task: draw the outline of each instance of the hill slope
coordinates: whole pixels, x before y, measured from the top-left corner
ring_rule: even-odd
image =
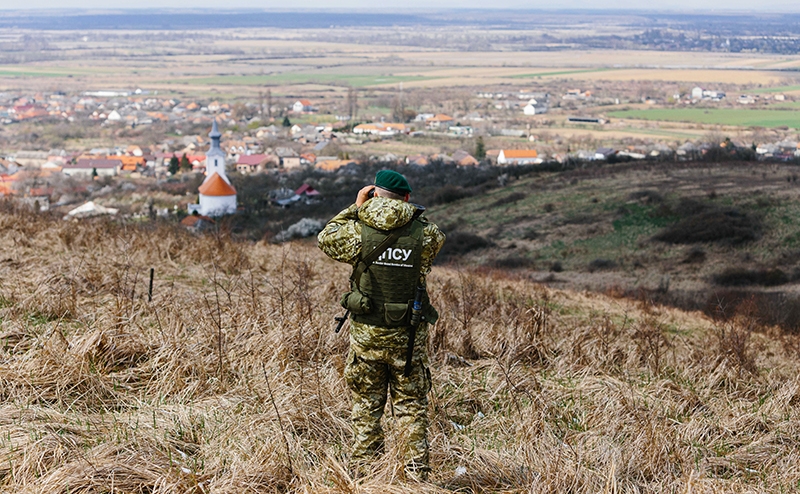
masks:
[[[455,260],[501,268],[523,268],[533,273],[533,278],[557,287],[623,291],[631,294],[643,290],[664,301],[684,307],[710,311],[732,290],[740,293],[731,300],[740,300],[746,294],[760,293],[760,303],[773,313],[758,314],[767,321],[797,329],[800,321],[786,305],[788,300],[797,300],[800,275],[800,189],[797,166],[754,163],[669,163],[603,165],[524,178],[488,193],[433,207],[429,215],[460,241],[447,246]]]
[[[430,484],[407,484],[397,472],[391,418],[387,418],[390,449],[371,477],[356,486],[347,475],[349,397],[341,376],[348,339],[331,331],[339,293],[346,284],[348,268],[329,261],[309,242],[277,246],[231,242],[225,234],[196,237],[163,224],[144,229],[106,222],[68,223],[5,209],[0,215],[0,297],[0,391],[0,490],[10,492],[445,492],[456,489],[475,492],[772,492],[794,490],[799,483],[800,338],[758,327],[747,317],[717,323],[701,315],[600,295],[554,290],[505,273],[436,267],[431,277],[432,297],[443,316],[429,337],[434,379],[430,413],[433,474]],[[155,268],[153,301],[147,302],[149,268]]]

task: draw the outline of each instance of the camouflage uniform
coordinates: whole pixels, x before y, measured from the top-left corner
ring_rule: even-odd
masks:
[[[345,369],[345,380],[352,393],[353,405],[351,418],[355,435],[352,457],[355,462],[369,459],[380,452],[383,446],[383,433],[380,422],[387,399],[387,388],[391,397],[393,413],[404,442],[402,453],[407,466],[415,470],[428,471],[427,415],[427,394],[431,386],[431,381],[426,348],[427,324],[420,324],[416,334],[412,370],[409,377],[404,377],[405,355],[409,336],[407,327],[385,328],[350,320],[350,346]],[[332,259],[355,266],[360,256],[362,240],[361,231],[362,223],[384,231],[400,227],[410,222],[415,211],[414,205],[399,200],[377,197],[367,200],[360,208],[353,204],[333,218],[318,236],[319,246]],[[424,286],[426,276],[430,271],[433,260],[446,238],[436,225],[421,218],[424,223],[420,283]]]

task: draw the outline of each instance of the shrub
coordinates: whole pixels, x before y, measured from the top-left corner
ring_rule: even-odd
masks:
[[[523,233],[522,238],[526,240],[534,240],[541,237],[541,234],[534,229],[533,230],[532,228],[527,230]]]
[[[686,244],[700,242],[718,242],[733,245],[740,244],[760,238],[763,228],[760,218],[741,212],[733,208],[720,208],[700,212],[684,218],[656,235],[655,240],[676,244]]]
[[[685,257],[682,262],[688,264],[703,263],[706,259],[706,254],[705,250],[697,246],[695,246],[690,249]]]
[[[561,223],[565,225],[588,225],[595,224],[601,221],[598,217],[588,214],[577,214],[562,219]]]
[[[289,228],[275,236],[275,240],[279,242],[285,241],[297,238],[303,238],[312,236],[317,234],[324,228],[324,223],[319,220],[308,218],[303,218],[298,222],[290,226]]]
[[[511,255],[506,257],[493,260],[490,264],[492,267],[500,269],[515,269],[534,268],[535,265],[533,260],[523,256],[517,255]]]
[[[588,268],[590,272],[596,272],[594,271],[613,269],[617,267],[617,263],[615,261],[607,259],[602,259],[598,258],[590,262]]]
[[[646,204],[657,204],[661,203],[665,200],[662,195],[656,191],[650,190],[642,190],[631,193],[628,197],[632,200],[636,200],[642,202]]]
[[[735,268],[729,268],[720,273],[714,275],[712,278],[713,283],[722,286],[745,286],[749,285],[772,286],[782,285],[791,281],[789,276],[783,271],[779,269],[757,270],[752,270],[733,267]]]
[[[471,192],[460,186],[446,185],[432,194],[430,202],[431,205],[440,204],[445,204],[459,200],[469,196]]]
[[[523,199],[527,197],[527,194],[520,192],[514,192],[504,197],[499,199],[490,205],[490,207],[495,207],[513,203]]]
[[[444,245],[438,255],[436,259],[441,262],[449,260],[473,251],[493,246],[493,242],[481,236],[466,232],[456,231],[449,234]]]

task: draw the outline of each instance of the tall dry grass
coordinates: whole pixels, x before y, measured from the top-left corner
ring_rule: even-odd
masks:
[[[643,303],[597,295],[555,291],[503,273],[436,268],[430,278],[432,297],[443,316],[429,336],[434,375],[430,412],[433,474],[428,484],[404,479],[397,452],[398,432],[387,412],[388,449],[369,477],[354,483],[347,470],[349,395],[342,378],[347,338],[332,331],[338,296],[346,284],[348,268],[328,260],[311,244],[266,245],[234,242],[226,233],[197,237],[165,224],[136,226],[100,221],[72,224],[6,208],[0,214],[0,485],[2,492],[224,493],[259,492],[790,492],[800,487],[800,383],[798,338],[759,327],[745,317],[719,322]],[[154,300],[148,302],[149,268],[155,268]]]

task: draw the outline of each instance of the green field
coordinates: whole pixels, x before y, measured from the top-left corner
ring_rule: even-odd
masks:
[[[283,84],[297,84],[310,83],[340,85],[347,85],[357,87],[363,87],[412,81],[429,80],[434,78],[419,76],[368,75],[325,74],[297,73],[291,72],[269,75],[227,76],[220,76],[184,79],[169,81],[173,83],[197,85],[223,85],[256,86]]]
[[[781,109],[800,110],[800,101],[786,101],[784,102],[779,102],[772,105],[773,108]]]
[[[523,74],[513,75],[509,78],[532,78],[552,76],[567,75],[585,73],[592,73],[609,71],[615,69],[605,68],[598,68],[596,69],[592,69],[570,70],[564,71],[546,72]]]
[[[770,127],[788,126],[794,128],[800,128],[800,112],[789,110],[737,109],[718,109],[682,108],[677,109],[626,110],[609,112],[610,117],[659,121],[669,121],[740,126],[749,127],[753,126]]]
[[[757,93],[778,93],[785,92],[796,91],[800,90],[800,85],[795,85],[793,86],[784,86],[765,88],[756,89],[748,92]]]

